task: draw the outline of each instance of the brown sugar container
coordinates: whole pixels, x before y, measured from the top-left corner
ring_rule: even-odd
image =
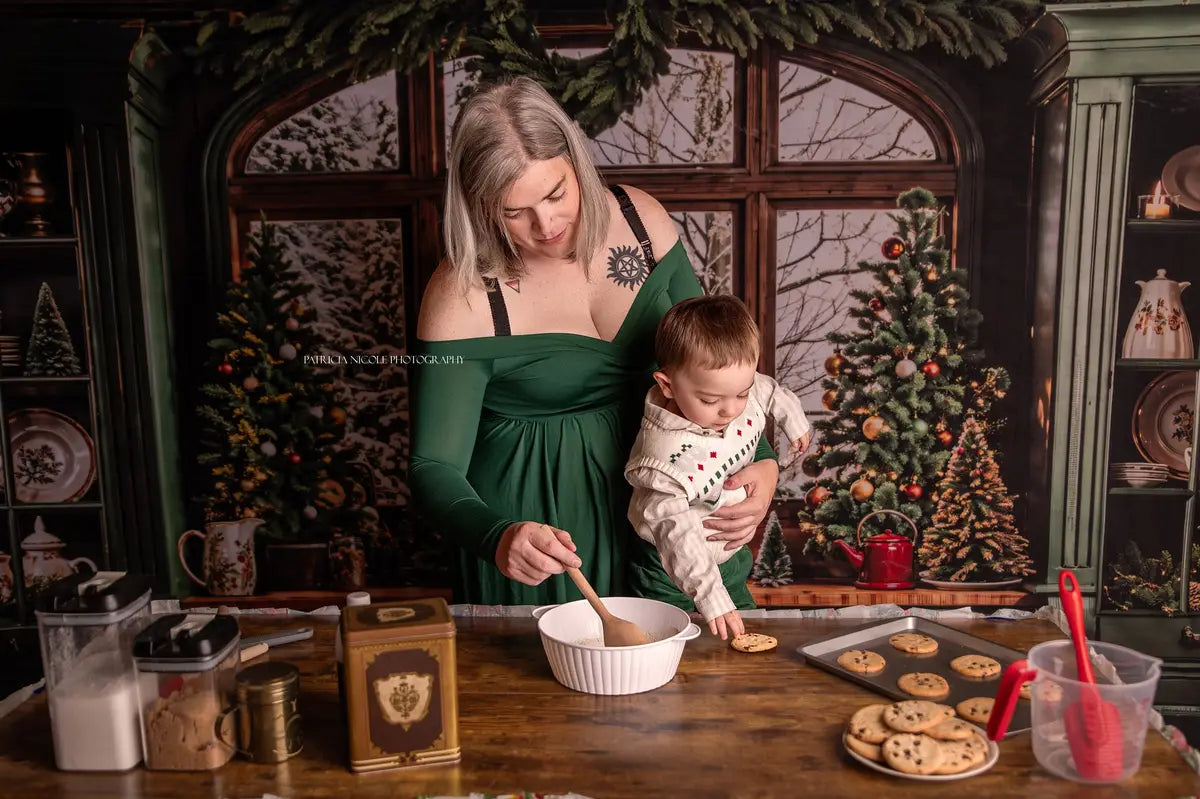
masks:
[[[455,626],[444,599],[437,598],[347,607],[342,610],[342,635],[350,768],[356,772],[372,771],[456,762],[461,758],[457,722]]]

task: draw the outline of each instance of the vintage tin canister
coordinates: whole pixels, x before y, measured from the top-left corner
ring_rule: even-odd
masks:
[[[351,771],[362,772],[456,762],[461,759],[457,722],[455,627],[446,602],[439,598],[345,607],[342,614],[346,711]]]

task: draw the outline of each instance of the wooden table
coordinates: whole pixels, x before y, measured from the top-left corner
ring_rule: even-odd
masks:
[[[268,792],[285,797],[406,797],[427,793],[575,792],[597,799],[628,797],[910,797],[963,799],[967,797],[1178,797],[1200,795],[1200,779],[1158,733],[1149,731],[1141,771],[1125,785],[1094,789],[1053,778],[1034,762],[1028,734],[1002,741],[999,764],[983,776],[956,783],[919,783],[877,774],[850,760],[840,749],[840,734],[852,711],[879,698],[858,686],[803,664],[795,648],[806,641],[861,622],[837,620],[749,619],[748,629],[773,634],[781,641],[776,652],[741,655],[707,633],[687,644],[675,681],[655,691],[635,696],[603,697],[572,692],[554,681],[532,619],[458,619],[460,730],[464,760],[458,765],[355,776],[345,768],[332,653],[332,619],[241,617],[245,635],[304,623],[317,626],[313,640],[271,649],[269,657],[297,663],[302,673],[301,711],[305,718],[306,747],[301,755],[274,768],[236,759],[214,773],[151,772],[138,768],[124,774],[67,773],[55,771],[45,695],[33,698],[0,722],[0,797],[259,797]],[[1039,621],[998,622],[968,621],[950,625],[1018,649],[1061,635],[1052,625]]]

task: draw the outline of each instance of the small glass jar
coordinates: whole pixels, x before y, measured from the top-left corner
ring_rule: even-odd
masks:
[[[362,539],[357,536],[335,536],[330,543],[329,561],[333,586],[337,589],[348,591],[358,591],[366,587],[366,555]]]
[[[142,761],[141,733],[138,722],[136,677],[130,649],[133,636],[150,619],[150,579],[122,572],[98,572],[91,575],[74,575],[55,581],[41,592],[36,613],[57,768],[64,770],[121,771],[132,768]]]
[[[272,661],[248,667],[238,674],[236,682],[239,745],[243,755],[253,762],[264,763],[279,763],[299,753],[303,745],[301,719],[298,710],[299,671],[294,665],[284,662]]]
[[[135,638],[133,651],[138,674],[139,703],[146,768],[161,770],[205,770],[221,767],[232,757],[236,744],[232,717],[235,675],[239,661],[240,632],[236,620],[230,616],[172,614],[158,619]]]

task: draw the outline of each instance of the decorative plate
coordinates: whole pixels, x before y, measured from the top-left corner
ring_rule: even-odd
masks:
[[[1184,455],[1185,449],[1191,446],[1194,433],[1195,408],[1194,403],[1196,373],[1190,372],[1172,371],[1162,373],[1147,385],[1138,398],[1134,406],[1132,425],[1133,440],[1139,452],[1145,459],[1168,466],[1172,477],[1187,480],[1187,466]]]
[[[1165,193],[1178,195],[1178,203],[1189,210],[1200,211],[1200,144],[1183,149],[1170,158],[1164,167],[1162,175],[1162,182]]]
[[[1006,580],[986,582],[958,582],[933,580],[922,576],[921,582],[938,589],[949,590],[992,590],[1016,586],[1022,584],[1023,578],[1017,578]]]
[[[13,412],[7,416],[16,499],[28,503],[51,503],[76,501],[86,493],[94,481],[96,468],[95,448],[92,439],[76,421],[58,412],[43,408],[30,408]]]
[[[922,775],[904,773],[892,768],[885,763],[876,762],[857,753],[845,745],[845,732],[843,738],[843,747],[848,754],[857,761],[870,768],[886,775],[921,781],[939,782],[954,781],[979,775],[991,769],[998,762],[999,750],[996,742],[988,740],[988,755],[983,763],[960,773],[943,775],[935,774]]]

